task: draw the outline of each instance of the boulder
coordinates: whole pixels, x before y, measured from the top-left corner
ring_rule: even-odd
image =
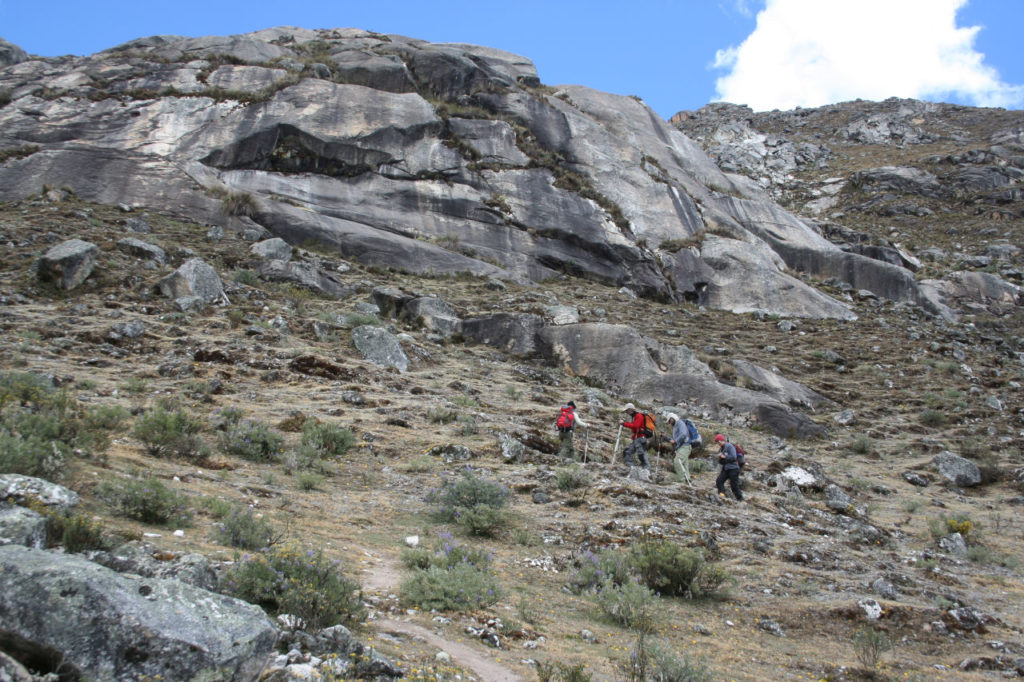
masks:
[[[254,265],[254,269],[261,279],[272,282],[288,282],[310,290],[327,297],[338,299],[347,298],[355,293],[356,288],[350,285],[343,285],[336,276],[311,263],[297,262],[290,262],[280,259],[273,259],[259,262]]]
[[[941,537],[937,542],[938,547],[946,553],[959,557],[966,557],[968,553],[968,548],[966,542],[961,533],[957,532]]]
[[[395,368],[402,372],[408,369],[409,361],[398,339],[388,331],[380,327],[368,325],[363,325],[352,330],[351,337],[356,348],[366,360],[377,366]]]
[[[1,38],[0,39],[0,68],[13,65],[25,61],[29,58],[26,52],[20,47]]]
[[[260,241],[252,245],[249,250],[253,255],[270,260],[289,261],[292,256],[292,247],[281,238],[271,238],[271,239]]]
[[[529,357],[538,351],[537,341],[538,333],[544,327],[543,319],[538,315],[514,313],[498,313],[491,315],[462,319],[462,335],[469,340],[498,348],[518,357]]]
[[[25,507],[0,502],[0,545],[12,544],[39,549],[45,548],[46,539],[46,518],[42,515]]]
[[[91,274],[100,251],[95,244],[77,239],[71,239],[49,249],[40,259],[38,263],[38,276],[41,281],[54,283],[58,288],[69,290],[78,286]]]
[[[211,303],[222,298],[224,294],[221,280],[215,269],[199,258],[191,258],[171,274],[159,281],[157,286],[163,295],[172,299],[177,299],[194,296],[201,298],[206,303]]]
[[[461,321],[453,307],[444,301],[434,297],[419,297],[408,301],[404,305],[400,317],[420,324],[426,330],[438,333],[443,337],[448,338],[460,331]]]
[[[141,259],[153,261],[160,265],[166,264],[168,259],[165,251],[160,247],[135,238],[128,237],[117,241],[117,248],[121,251]]]
[[[6,642],[16,642],[16,652],[60,665],[63,673],[82,678],[128,681],[145,678],[181,679],[255,680],[272,650],[278,633],[270,619],[256,606],[175,581],[120,574],[79,557],[9,545],[0,547],[0,629]]]
[[[936,455],[931,462],[932,466],[938,474],[950,484],[960,487],[971,487],[980,485],[982,481],[981,473],[977,465],[973,462],[948,451],[943,451]]]
[[[37,501],[47,506],[62,510],[68,510],[78,505],[80,496],[75,492],[65,487],[43,479],[19,474],[7,473],[0,473],[0,499],[8,499],[21,503],[31,500]]]
[[[92,552],[87,556],[90,560],[120,573],[129,573],[148,578],[172,578],[196,587],[216,592],[218,585],[218,576],[209,559],[200,554],[176,554],[170,557],[149,543],[133,541],[120,546],[113,550]]]

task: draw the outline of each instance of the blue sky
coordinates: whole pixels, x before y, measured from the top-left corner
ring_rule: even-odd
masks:
[[[176,0],[172,3],[125,0],[0,0],[0,36],[37,55],[90,54],[145,35],[172,34],[191,36],[235,34],[280,25],[320,28],[353,27],[441,42],[463,42],[504,49],[533,59],[544,84],[581,84],[609,92],[638,95],[663,117],[719,99],[751,105],[756,110],[787,109],[859,98],[877,100],[895,96],[1020,109],[1024,106],[1024,61],[1019,46],[1024,17],[1024,0],[634,0],[630,2],[602,0],[447,0],[438,3],[425,0]]]

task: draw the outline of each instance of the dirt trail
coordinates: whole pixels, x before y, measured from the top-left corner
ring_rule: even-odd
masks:
[[[468,670],[481,680],[488,682],[522,682],[523,678],[470,645],[454,641],[415,623],[387,618],[367,622],[382,633],[402,634],[420,638],[429,644],[449,654],[456,664]],[[385,594],[396,590],[400,577],[400,570],[395,562],[381,558],[378,563],[366,571],[362,582],[364,591]]]

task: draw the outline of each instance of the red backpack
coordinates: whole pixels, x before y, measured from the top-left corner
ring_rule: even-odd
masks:
[[[559,431],[568,431],[573,429],[574,423],[574,408],[572,407],[566,406],[561,408],[560,414],[556,422],[556,425]]]
[[[745,466],[745,456],[746,454],[742,447],[739,444],[733,443],[736,453],[736,457],[737,463],[741,469]]]

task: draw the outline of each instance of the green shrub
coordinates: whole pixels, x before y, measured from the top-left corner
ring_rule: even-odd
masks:
[[[608,578],[594,593],[594,598],[602,615],[611,621],[628,628],[642,632],[652,632],[658,624],[657,609],[657,595],[647,587],[634,580],[627,580],[620,585]]]
[[[869,671],[874,671],[882,654],[892,648],[892,644],[885,633],[868,626],[862,626],[853,633],[852,639],[857,659],[863,668]]]
[[[566,587],[575,594],[597,589],[609,579],[615,584],[621,584],[630,579],[630,570],[624,556],[618,552],[606,549],[597,554],[585,549],[576,560],[576,569]]]
[[[555,477],[557,487],[561,490],[566,492],[583,488],[589,487],[592,481],[592,477],[587,471],[577,464],[573,464],[568,467],[558,470]]]
[[[180,409],[169,409],[159,406],[137,418],[133,428],[133,435],[141,441],[150,455],[166,457],[175,456],[186,458],[200,458],[206,455],[204,446],[197,434],[201,428],[201,422]]]
[[[927,409],[922,412],[919,417],[919,420],[922,425],[929,427],[936,427],[944,425],[946,422],[946,415],[940,411],[932,409]]]
[[[100,486],[99,495],[111,504],[119,514],[144,523],[158,525],[178,525],[183,526],[191,524],[191,514],[186,497],[167,487],[158,479],[150,477],[142,480],[132,479],[119,482],[105,482]]]
[[[692,661],[689,656],[678,657],[666,646],[657,642],[648,644],[646,633],[640,631],[636,644],[631,651],[629,659],[622,664],[622,670],[630,682],[710,682],[713,678],[703,658]]]
[[[377,315],[365,313],[351,313],[344,316],[344,325],[351,328],[362,326],[382,326],[383,322]]]
[[[463,415],[457,419],[461,423],[460,432],[462,436],[468,436],[477,434],[479,432],[479,428],[474,418],[467,415]]]
[[[506,508],[510,494],[507,488],[496,483],[478,477],[468,469],[463,469],[459,478],[455,480],[446,479],[440,488],[432,491],[427,495],[427,500],[432,506],[432,515],[437,521],[458,523],[469,535],[492,537],[511,520]]]
[[[427,411],[427,418],[431,423],[448,424],[458,419],[459,415],[457,411],[450,408],[433,408]]]
[[[113,405],[109,406],[100,406],[87,411],[84,420],[86,429],[100,429],[108,431],[118,431],[122,429],[126,420],[130,417],[130,412],[125,408],[120,406]]]
[[[243,192],[229,192],[222,201],[222,209],[225,214],[231,216],[238,216],[253,217],[256,213],[258,208],[255,200],[251,194]]]
[[[415,570],[411,576],[401,584],[400,593],[404,603],[426,610],[453,611],[467,611],[486,608],[496,603],[501,597],[499,585],[495,576],[488,571],[468,563],[460,563],[448,569],[432,566],[426,569]]]
[[[76,447],[98,452],[106,447],[109,438],[105,432],[89,428],[84,419],[78,418],[73,410],[74,404],[65,392],[56,390],[50,381],[35,374],[19,372],[1,372],[0,377],[0,471],[34,476],[57,481],[64,473],[71,453]]]
[[[252,420],[243,420],[227,428],[221,433],[220,440],[221,448],[225,453],[252,461],[263,462],[275,461],[281,456],[284,446],[284,438],[270,427],[264,423]]]
[[[227,316],[229,324],[232,329],[236,329],[240,327],[245,320],[246,316],[245,312],[240,309],[234,308],[227,311]]]
[[[716,590],[725,578],[724,571],[716,570],[707,563],[699,550],[682,547],[670,540],[654,538],[644,535],[641,540],[632,545],[627,561],[630,568],[639,578],[641,582],[660,595],[696,598],[704,596]]]
[[[200,502],[201,506],[209,513],[212,518],[217,519],[222,519],[228,516],[236,507],[230,502],[221,498],[211,497],[205,497]]]
[[[298,478],[299,487],[305,491],[315,490],[322,485],[325,479],[322,475],[313,472],[307,471],[300,474]]]
[[[1020,561],[1016,556],[1004,554],[993,550],[986,546],[980,544],[968,547],[967,558],[973,562],[985,565],[995,564],[1006,568],[1015,570],[1019,567]]]
[[[271,523],[266,518],[254,515],[252,508],[236,508],[224,517],[223,521],[217,526],[215,536],[217,540],[223,544],[241,549],[260,550],[267,548],[277,543],[281,538]]]
[[[16,473],[56,481],[62,477],[65,470],[69,454],[67,444],[30,435],[26,436],[12,432],[4,426],[0,426],[0,471],[7,473]]]
[[[873,439],[866,435],[862,434],[854,438],[849,447],[852,452],[862,455],[871,455],[875,450],[875,444]]]
[[[690,459],[688,464],[691,475],[692,476],[705,472],[708,468],[707,460],[703,459]]]
[[[941,515],[928,520],[929,529],[933,538],[938,538],[955,533],[960,533],[966,542],[971,543],[980,533],[980,526],[969,518],[968,514],[957,513],[950,515]]]
[[[55,540],[59,540],[59,544],[63,546],[65,553],[76,553],[85,551],[109,549],[110,545],[104,536],[102,526],[99,522],[79,514],[65,512],[47,515],[47,536]]]
[[[302,444],[310,446],[316,449],[322,458],[341,456],[347,453],[355,442],[355,436],[349,429],[331,424],[310,419],[302,425]]]
[[[343,575],[340,564],[326,559],[321,551],[302,551],[294,546],[272,547],[257,554],[244,556],[225,578],[225,588],[233,595],[262,607],[272,615],[287,613],[304,620],[304,629],[312,631],[339,624],[361,622],[365,617],[365,610],[361,603],[359,585]]]
[[[259,281],[258,275],[253,270],[242,268],[234,270],[232,274],[232,279],[237,283],[249,286],[256,286]],[[229,320],[233,320],[232,315],[234,313],[240,323],[244,316],[244,311],[237,309],[231,309],[228,313]]]
[[[310,445],[300,445],[294,449],[287,452],[284,457],[284,467],[285,473],[290,474],[296,471],[308,472],[322,476],[333,476],[336,472],[337,465],[332,461],[324,459],[320,450]]]
[[[10,404],[19,404],[25,407],[32,405],[37,406],[51,406],[57,402],[57,392],[50,380],[42,376],[26,372],[0,372],[0,410]]]

